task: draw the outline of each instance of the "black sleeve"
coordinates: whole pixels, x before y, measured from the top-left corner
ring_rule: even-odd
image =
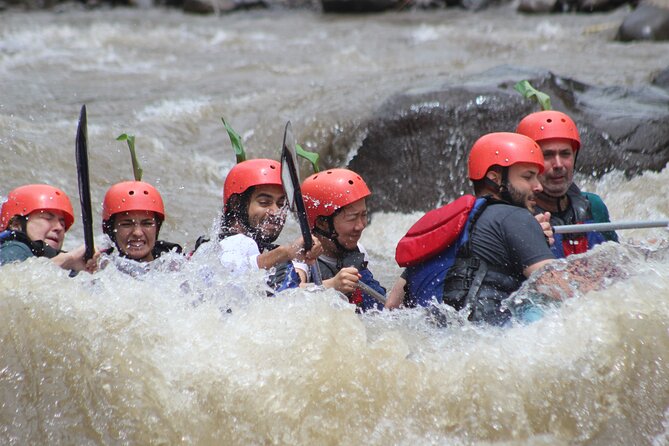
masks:
[[[504,233],[512,262],[523,269],[541,261],[555,258],[549,247],[544,234],[539,223],[526,209],[519,208],[512,212],[505,218],[503,223]]]

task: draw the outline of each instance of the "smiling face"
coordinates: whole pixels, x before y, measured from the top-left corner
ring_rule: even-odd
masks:
[[[119,250],[126,256],[131,259],[142,262],[146,262],[154,260],[152,252],[156,242],[158,230],[158,223],[153,212],[147,211],[130,211],[114,215],[114,239]]]
[[[286,197],[283,187],[276,185],[261,185],[255,187],[249,199],[248,212],[248,221],[251,228],[258,232],[264,241],[271,242],[277,239],[282,230],[287,216]]]
[[[34,241],[42,240],[48,245],[56,250],[60,250],[63,244],[65,233],[65,216],[62,211],[52,210],[36,210],[28,215],[26,227],[26,232],[29,238]]]
[[[356,249],[363,231],[367,225],[368,221],[366,202],[364,198],[352,203],[342,208],[333,219],[334,230],[337,234],[337,239],[340,245],[348,250],[352,250]]]
[[[532,213],[536,204],[536,195],[542,191],[542,186],[539,180],[539,169],[535,164],[523,163],[518,163],[509,167],[509,175],[507,187],[512,199],[512,204],[518,206],[527,208]]]
[[[575,153],[570,140],[564,139],[553,139],[540,142],[541,148],[544,155],[544,164],[545,168],[544,173],[539,177],[543,187],[543,193],[551,197],[558,198],[564,196],[571,185],[573,180],[575,160]]]

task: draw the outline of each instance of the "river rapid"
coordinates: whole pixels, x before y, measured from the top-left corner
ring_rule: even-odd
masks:
[[[0,444],[294,444],[669,445],[669,235],[662,229],[621,231],[621,245],[608,244],[585,255],[588,273],[598,275],[614,264],[617,272],[599,290],[586,292],[571,284],[571,299],[549,308],[543,320],[502,330],[459,323],[440,328],[422,309],[358,315],[333,292],[293,291],[268,299],[259,274],[232,277],[218,266],[214,245],[207,245],[190,261],[169,257],[135,278],[113,263],[94,276],[83,274],[73,278],[41,259],[0,267]],[[451,82],[502,64],[543,68],[590,84],[640,86],[668,64],[669,43],[617,43],[611,39],[627,10],[588,15],[524,16],[505,6],[474,13],[458,10],[411,11],[363,16],[328,16],[306,11],[267,11],[200,17],[173,11],[125,9],[0,14],[0,196],[24,183],[43,182],[61,187],[70,195],[78,215],[74,139],[80,106],[87,104],[90,163],[96,234],[100,234],[100,203],[109,185],[133,178],[128,149],[114,138],[124,132],[134,134],[145,180],[155,184],[163,195],[168,216],[161,237],[191,247],[197,236],[211,232],[220,211],[222,183],[235,158],[220,120],[224,116],[242,136],[250,157],[278,157],[284,123],[291,119],[298,142],[310,148],[328,147],[325,162],[343,164],[358,148],[341,135],[361,124],[388,96],[419,84]],[[602,195],[614,219],[666,219],[669,214],[667,169],[628,179],[616,170],[599,179],[578,177],[585,189]],[[375,213],[362,239],[372,258],[371,269],[388,289],[400,272],[393,260],[395,244],[420,214]],[[83,241],[79,218],[65,241],[70,250]],[[290,220],[281,239],[297,237],[296,222]],[[532,283],[523,292],[536,297]]]

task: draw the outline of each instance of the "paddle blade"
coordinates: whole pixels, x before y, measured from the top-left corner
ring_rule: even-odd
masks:
[[[300,182],[299,175],[297,171],[297,158],[295,150],[295,142],[290,121],[286,125],[284,135],[281,159],[281,175],[282,181],[290,209],[294,211],[295,209],[295,203],[296,191],[300,189]]]
[[[82,223],[84,231],[85,255],[85,259],[87,260],[93,257],[94,250],[93,229],[93,222],[91,206],[89,173],[87,147],[87,118],[86,107],[84,104],[81,109],[79,121],[76,135],[75,150],[77,168],[79,192],[82,216]]]
[[[285,128],[281,160],[281,176],[283,185],[289,205],[290,209],[296,212],[304,242],[305,250],[310,250],[313,244],[305,207],[301,191],[299,174],[297,168],[297,158],[295,150],[295,142],[290,121],[288,121]]]

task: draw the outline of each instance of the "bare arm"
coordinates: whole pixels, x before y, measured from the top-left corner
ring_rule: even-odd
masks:
[[[397,308],[401,306],[404,300],[405,294],[404,288],[406,284],[406,280],[400,276],[396,281],[388,295],[386,302],[385,307],[390,309]]]
[[[313,245],[310,251],[305,252],[303,239],[300,237],[291,243],[280,246],[273,250],[264,252],[257,257],[258,268],[269,269],[277,265],[291,261],[294,259],[305,262],[310,264],[316,261],[318,257],[322,252],[322,247],[317,238],[313,237]]]

